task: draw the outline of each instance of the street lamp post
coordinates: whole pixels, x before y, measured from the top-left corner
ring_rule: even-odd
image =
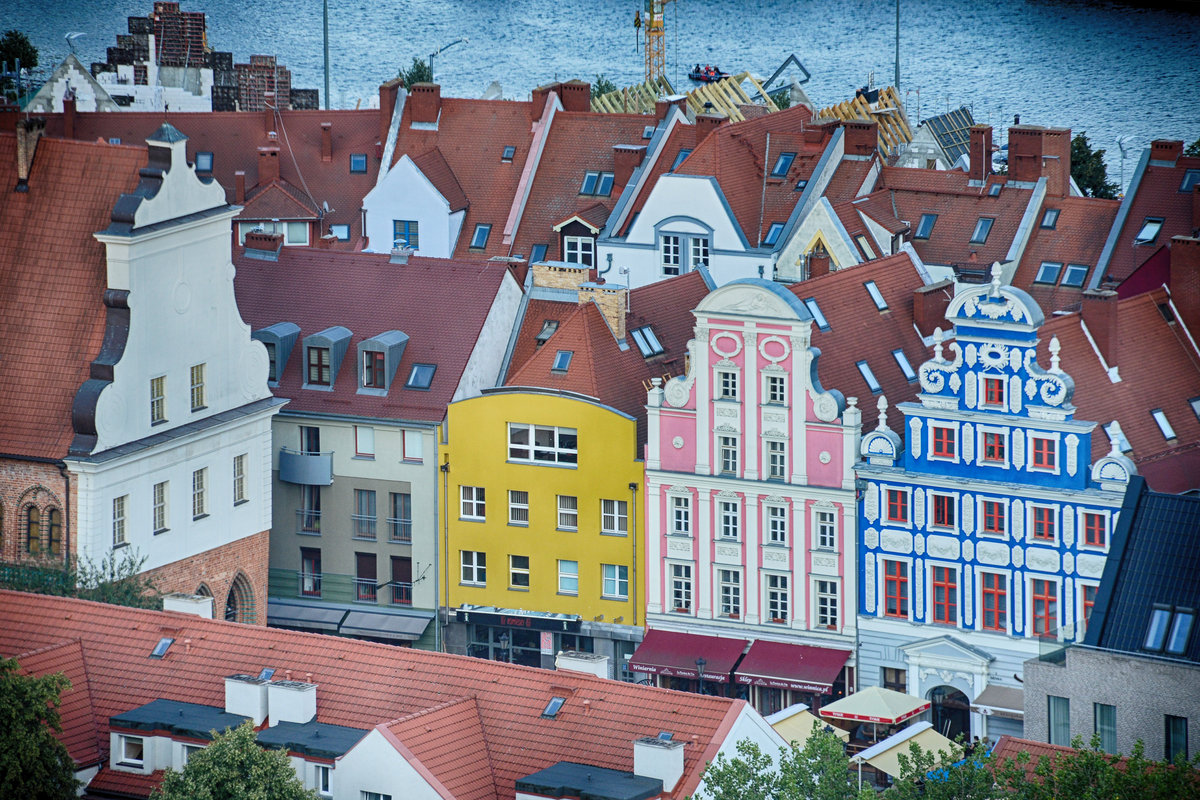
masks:
[[[702,657],[696,659],[695,663],[697,667],[699,682],[699,693],[703,695],[705,693],[704,680],[704,670],[708,661]]]
[[[436,82],[434,75],[434,61],[435,57],[456,44],[463,43],[469,43],[469,39],[466,37],[461,37],[439,48],[430,54],[429,59],[429,66],[431,78]]]

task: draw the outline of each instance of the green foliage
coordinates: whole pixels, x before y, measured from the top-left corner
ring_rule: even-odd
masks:
[[[704,771],[705,797],[709,800],[741,800],[745,798],[774,798],[777,778],[773,770],[774,762],[770,755],[762,752],[761,748],[754,742],[744,739],[735,744],[738,756],[728,759],[724,753],[718,753],[716,760],[708,763]]]
[[[19,59],[22,71],[31,70],[38,65],[38,52],[26,35],[18,30],[10,29],[0,36],[0,68],[6,63],[9,70],[15,69],[17,59]],[[16,98],[16,88],[15,81],[7,78],[0,78],[0,92],[4,96]]]
[[[152,800],[317,800],[316,791],[305,790],[285,751],[263,749],[257,742],[253,724],[248,720],[239,727],[216,735],[209,746],[191,754],[185,767],[181,772],[168,769],[161,785],[152,796]]]
[[[790,87],[785,87],[769,93],[769,96],[780,111],[791,106],[791,91]]]
[[[52,731],[61,731],[58,708],[61,693],[70,687],[70,681],[62,673],[38,677],[29,677],[19,674],[16,660],[0,659],[0,786],[5,797],[29,798],[33,800],[73,800],[76,796],[77,782],[74,777],[74,764],[64,745],[55,738]]]
[[[124,551],[120,558],[112,551],[98,562],[77,563],[67,570],[35,565],[0,564],[0,588],[60,596],[65,596],[125,606],[156,609],[161,608],[161,594],[151,581],[141,573],[147,557]]]
[[[1109,181],[1103,157],[1106,151],[1102,149],[1093,150],[1084,131],[1073,137],[1071,145],[1071,176],[1085,196],[1114,199],[1119,188],[1115,183]]]
[[[598,74],[591,86],[591,97],[593,100],[599,97],[619,90],[617,86],[603,74]]]
[[[1190,157],[1200,157],[1200,137],[1197,140],[1186,147],[1184,151],[1184,155]]]
[[[411,67],[406,70],[402,68],[399,71],[398,75],[402,80],[405,87],[410,89],[415,83],[429,82],[433,82],[433,76],[432,69],[428,63],[423,59],[414,57]]]
[[[887,800],[914,800],[921,797],[930,800],[989,800],[1004,796],[995,792],[993,775],[994,761],[992,756],[981,751],[963,759],[960,751],[948,752],[944,751],[932,752],[923,750],[917,743],[911,741],[908,753],[901,752],[896,755],[902,774],[884,795]]]

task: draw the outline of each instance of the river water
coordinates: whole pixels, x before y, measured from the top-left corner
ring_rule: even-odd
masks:
[[[1087,133],[1094,147],[1106,148],[1111,179],[1123,177],[1119,141],[1125,145],[1124,182],[1128,182],[1141,150],[1155,137],[1195,141],[1200,135],[1200,106],[1196,95],[1200,64],[1200,4],[1179,2],[1176,10],[1075,0],[902,0],[900,12],[900,85],[912,121],[967,104],[978,122],[995,125],[1000,142],[1015,113],[1026,123],[1068,127]],[[556,79],[607,77],[619,86],[641,82],[644,64],[633,22],[636,2],[627,0],[329,0],[331,95],[334,107],[353,107],[377,97],[377,86],[413,61],[463,36],[469,41],[452,46],[434,60],[436,77],[446,95],[479,96],[493,79],[501,84],[505,97],[525,99],[532,87]],[[804,88],[819,107],[846,99],[874,73],[878,86],[893,83],[895,48],[895,3],[890,0],[676,0],[666,11],[668,75],[677,88],[691,88],[684,74],[696,61],[767,76],[793,53],[813,76]],[[182,9],[207,13],[210,45],[244,63],[251,54],[274,54],[293,71],[293,86],[322,89],[322,0],[276,0],[252,3],[227,0],[183,0]],[[41,52],[43,66],[56,64],[67,53],[66,32],[85,32],[75,45],[81,61],[104,60],[105,51],[126,28],[126,16],[149,14],[152,0],[49,3],[0,0],[0,29],[17,28],[27,33]]]

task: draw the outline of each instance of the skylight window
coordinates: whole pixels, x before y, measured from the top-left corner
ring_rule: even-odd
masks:
[[[665,350],[653,331],[652,327],[648,325],[634,329],[631,333],[643,357],[648,358],[657,355],[662,354]]]
[[[505,163],[510,163],[513,161],[515,154],[515,146],[509,145],[504,147],[502,152],[501,161]]]
[[[864,256],[867,260],[872,260],[876,258],[876,255],[867,237],[862,234],[855,235],[855,240],[862,252]]]
[[[1151,415],[1158,426],[1165,439],[1170,440],[1176,438],[1176,434],[1167,419],[1162,409],[1151,410]]]
[[[1174,655],[1184,655],[1196,615],[1191,609],[1176,609],[1172,622],[1166,644],[1166,653]]]
[[[663,741],[673,741],[673,733],[668,731],[662,731],[657,736],[658,740]]]
[[[1041,222],[1040,227],[1044,229],[1055,229],[1060,213],[1060,209],[1052,208],[1047,208]]]
[[[808,179],[802,179],[797,182],[795,189],[797,191],[803,191],[808,184]]]
[[[584,195],[607,196],[611,194],[613,182],[613,172],[590,171],[586,173],[580,193]]]
[[[573,351],[559,350],[556,354],[551,370],[558,372],[566,372],[573,356]]]
[[[1171,617],[1171,611],[1169,607],[1155,606],[1152,610],[1150,621],[1148,626],[1146,638],[1143,645],[1144,649],[1157,651],[1162,649],[1166,636]]]
[[[437,367],[432,364],[414,364],[412,368],[406,384],[406,388],[415,389],[429,389]]]
[[[1188,400],[1189,405],[1199,420],[1200,418],[1200,397],[1195,397]]]
[[[892,354],[905,377],[907,381],[912,382],[916,380],[917,376],[906,356],[901,349],[892,350]]]
[[[1067,268],[1060,286],[1077,288],[1082,286],[1090,269],[1088,265],[1070,264]]]
[[[642,139],[651,139],[655,131],[655,127],[651,125],[648,125],[644,127],[642,135]]]
[[[169,637],[163,637],[158,642],[153,649],[150,655],[151,658],[161,659],[165,656],[169,648],[175,640]]]
[[[808,298],[803,301],[820,330],[829,330],[830,326],[822,312],[815,298]]]
[[[913,238],[918,239],[928,239],[931,234],[938,217],[938,214],[922,214]]]
[[[545,319],[542,328],[536,336],[536,341],[539,346],[545,343],[556,331],[559,324],[559,320]]]
[[[110,137],[107,142],[111,145],[120,145],[122,141],[120,137]]]
[[[1132,448],[1120,427],[1118,421],[1114,421],[1103,427],[1107,436],[1111,442],[1116,441],[1119,449],[1123,452],[1131,452]]]
[[[796,152],[784,152],[779,155],[771,171],[771,176],[782,178],[786,176],[796,157]]]
[[[363,153],[352,153],[350,156],[350,173],[367,173],[367,154]]]
[[[550,699],[541,715],[543,717],[553,719],[561,709],[565,702],[566,698],[564,697],[555,696]]]
[[[868,292],[877,309],[881,311],[887,310],[888,306],[879,289],[874,281],[868,281],[863,284]]]
[[[196,157],[195,168],[197,172],[211,173],[213,169],[214,158],[212,152],[197,152]]]
[[[260,672],[258,676],[259,680],[269,681],[275,673],[275,668],[268,667],[264,667]]]
[[[1056,284],[1063,265],[1055,262],[1043,262],[1034,280],[1034,283],[1047,284],[1052,285]]]
[[[670,169],[673,173],[687,157],[692,152],[692,148],[681,148],[675,158]]]
[[[489,236],[490,236],[491,224],[478,223],[475,228],[470,247],[473,249],[481,249],[486,247]]]
[[[873,393],[877,394],[882,391],[881,387],[866,361],[857,361],[857,366],[862,376]]]
[[[993,218],[981,217],[978,220],[969,243],[974,244],[985,244],[995,220]]]
[[[548,248],[548,244],[535,244],[532,248],[530,263],[536,263],[545,260]]]
[[[1156,239],[1162,227],[1164,220],[1161,218],[1153,218],[1147,217],[1144,221],[1143,226],[1135,238],[1134,245],[1145,244],[1152,244]]]
[[[1200,169],[1188,169],[1181,183],[1180,192],[1191,192],[1197,184],[1200,184]]]
[[[1003,187],[1003,184],[997,182],[990,185],[988,193],[989,197],[998,197],[1000,194]]]
[[[765,245],[772,246],[776,244],[784,228],[784,223],[780,222],[774,222],[771,225],[765,237],[763,242]]]

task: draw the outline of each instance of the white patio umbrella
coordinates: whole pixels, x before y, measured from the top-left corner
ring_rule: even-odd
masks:
[[[917,715],[929,708],[930,702],[914,696],[876,686],[872,686],[836,701],[820,709],[820,715],[829,718],[868,722],[875,724],[892,725]]]

